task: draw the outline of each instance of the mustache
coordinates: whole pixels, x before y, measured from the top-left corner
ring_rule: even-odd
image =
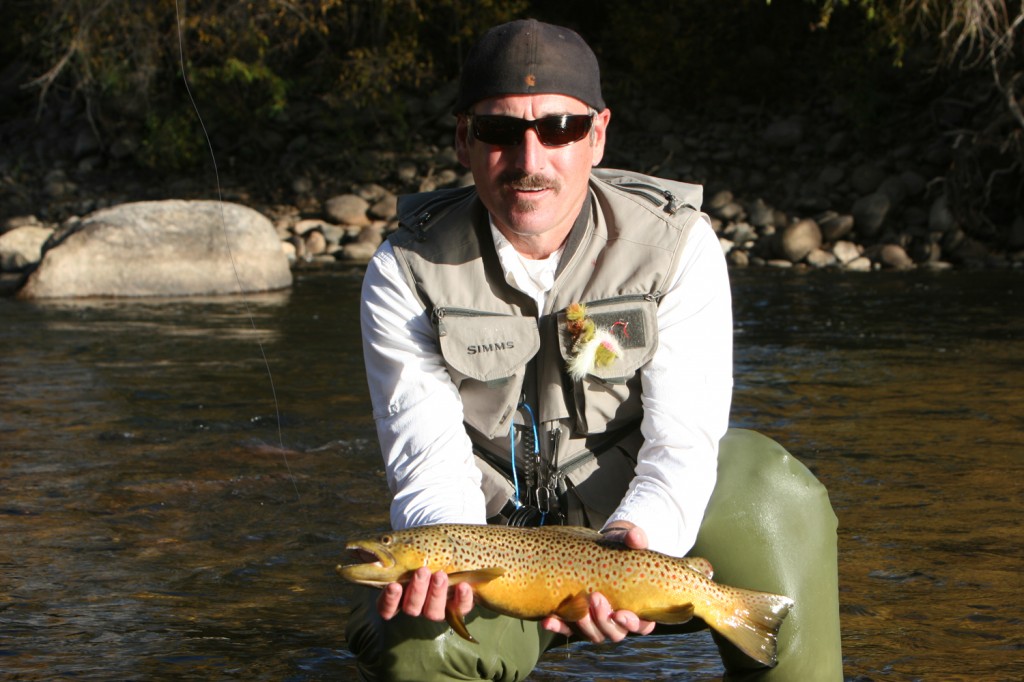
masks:
[[[536,173],[532,174],[517,170],[509,170],[502,173],[498,179],[501,184],[509,186],[513,189],[521,190],[554,189],[556,192],[561,190],[561,183],[555,178],[550,178],[542,174]]]

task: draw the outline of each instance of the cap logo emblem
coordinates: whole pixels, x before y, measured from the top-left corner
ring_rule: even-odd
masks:
[[[531,87],[536,87],[536,76],[533,74],[527,74],[524,79],[526,86]]]

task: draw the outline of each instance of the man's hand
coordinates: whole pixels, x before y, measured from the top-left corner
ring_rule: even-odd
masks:
[[[601,593],[590,594],[589,613],[572,625],[585,637],[593,642],[598,643],[607,639],[615,642],[622,641],[629,633],[648,634],[656,627],[654,622],[640,619],[635,613],[627,610],[613,611],[609,602]],[[618,542],[624,544],[631,549],[647,549],[648,539],[644,530],[629,522],[619,521],[613,523],[602,532],[604,542]],[[542,620],[542,626],[547,630],[568,636],[573,633],[573,628],[568,624],[556,616],[550,616]]]
[[[377,602],[378,611],[384,620],[390,620],[400,611],[410,616],[417,617],[421,616],[433,621],[444,621],[446,614],[446,608],[449,598],[448,576],[442,571],[431,574],[428,568],[420,567],[413,575],[412,579],[404,586],[398,583],[389,583],[383,590]],[[453,586],[451,595],[455,608],[465,616],[473,607],[473,593],[470,584],[463,583]]]

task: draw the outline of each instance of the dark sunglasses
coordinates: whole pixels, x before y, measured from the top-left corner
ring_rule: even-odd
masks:
[[[531,120],[508,116],[494,115],[470,115],[472,134],[478,140],[487,144],[502,146],[516,146],[522,143],[526,130],[533,128],[543,146],[550,147],[567,146],[582,139],[591,132],[593,121],[593,114],[584,115],[557,115]]]

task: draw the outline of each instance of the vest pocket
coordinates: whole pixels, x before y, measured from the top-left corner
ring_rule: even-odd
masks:
[[[437,326],[441,352],[462,398],[465,422],[492,439],[507,433],[521,394],[526,365],[541,346],[536,318],[456,308],[436,308],[433,316]]]
[[[638,370],[652,358],[657,346],[657,297],[651,294],[619,297],[585,303],[585,314],[593,329],[593,340],[588,339],[589,333],[573,335],[566,311],[558,313],[559,346],[563,361],[572,380],[577,430],[582,433],[601,433],[618,427],[623,421],[634,418],[640,411]],[[595,348],[595,340],[603,345],[603,349]]]

